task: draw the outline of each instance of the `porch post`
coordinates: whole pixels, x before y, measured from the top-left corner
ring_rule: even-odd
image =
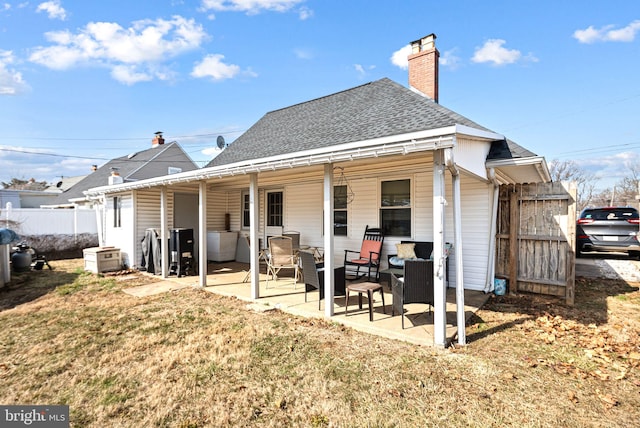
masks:
[[[250,234],[250,257],[251,299],[259,299],[259,268],[259,239],[258,235],[259,227],[259,204],[258,181],[256,172],[249,175],[250,182],[249,191]]]
[[[434,346],[446,346],[446,287],[444,279],[444,265],[443,267],[444,247],[445,195],[444,176],[445,170],[443,149],[434,151],[433,186],[433,233],[434,289]]]
[[[453,205],[454,231],[454,244],[453,249],[455,257],[456,275],[456,297],[457,319],[457,337],[459,345],[466,345],[466,329],[465,331],[466,321],[464,304],[463,255],[462,232],[461,234],[462,223],[461,216],[462,212],[461,205],[461,197],[460,176],[454,163],[453,168],[455,172],[452,177],[452,194],[454,202]]]
[[[198,264],[199,268],[199,285],[202,287],[206,287],[207,283],[207,273],[208,269],[207,260],[207,190],[206,181],[200,181],[199,184],[199,256]]]
[[[333,177],[333,164],[324,164],[323,214],[324,236],[324,285],[325,307],[325,317],[332,317],[334,313],[335,278],[333,273],[335,265],[334,260],[334,225],[333,218],[334,200]]]
[[[161,261],[162,277],[167,278],[169,274],[169,259],[168,236],[168,222],[167,207],[168,203],[167,186],[161,186],[160,201],[160,206],[161,228],[160,232],[161,248]]]

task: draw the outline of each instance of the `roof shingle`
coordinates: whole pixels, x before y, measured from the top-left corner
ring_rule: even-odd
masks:
[[[425,96],[388,79],[384,78],[379,80],[326,96],[267,113],[247,131],[239,137],[206,166],[215,166],[281,155],[401,134],[441,128],[458,124],[482,130],[490,131],[465,117],[442,106]]]

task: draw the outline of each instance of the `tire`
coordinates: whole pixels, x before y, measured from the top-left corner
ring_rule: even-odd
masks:
[[[633,259],[640,260],[640,251],[629,251],[629,257]]]

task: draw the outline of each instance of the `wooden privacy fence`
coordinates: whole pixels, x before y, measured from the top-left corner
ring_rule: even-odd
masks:
[[[575,236],[576,214],[576,187],[574,183],[553,182],[501,186],[499,196],[496,243],[496,277],[507,278],[510,292],[522,291],[564,297],[567,304],[573,305],[575,292]]]

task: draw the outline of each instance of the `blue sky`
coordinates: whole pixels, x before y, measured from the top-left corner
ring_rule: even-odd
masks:
[[[493,1],[247,0],[108,0],[0,1],[0,182],[14,178],[56,181],[62,177],[88,174],[92,165],[150,147],[155,131],[163,131],[166,141],[177,141],[201,167],[214,156],[218,134],[231,142],[267,112],[386,77],[407,86],[406,45],[433,32],[441,55],[439,103],[550,159],[571,160],[601,177],[600,187],[610,186],[631,167],[640,163],[640,1]]]

